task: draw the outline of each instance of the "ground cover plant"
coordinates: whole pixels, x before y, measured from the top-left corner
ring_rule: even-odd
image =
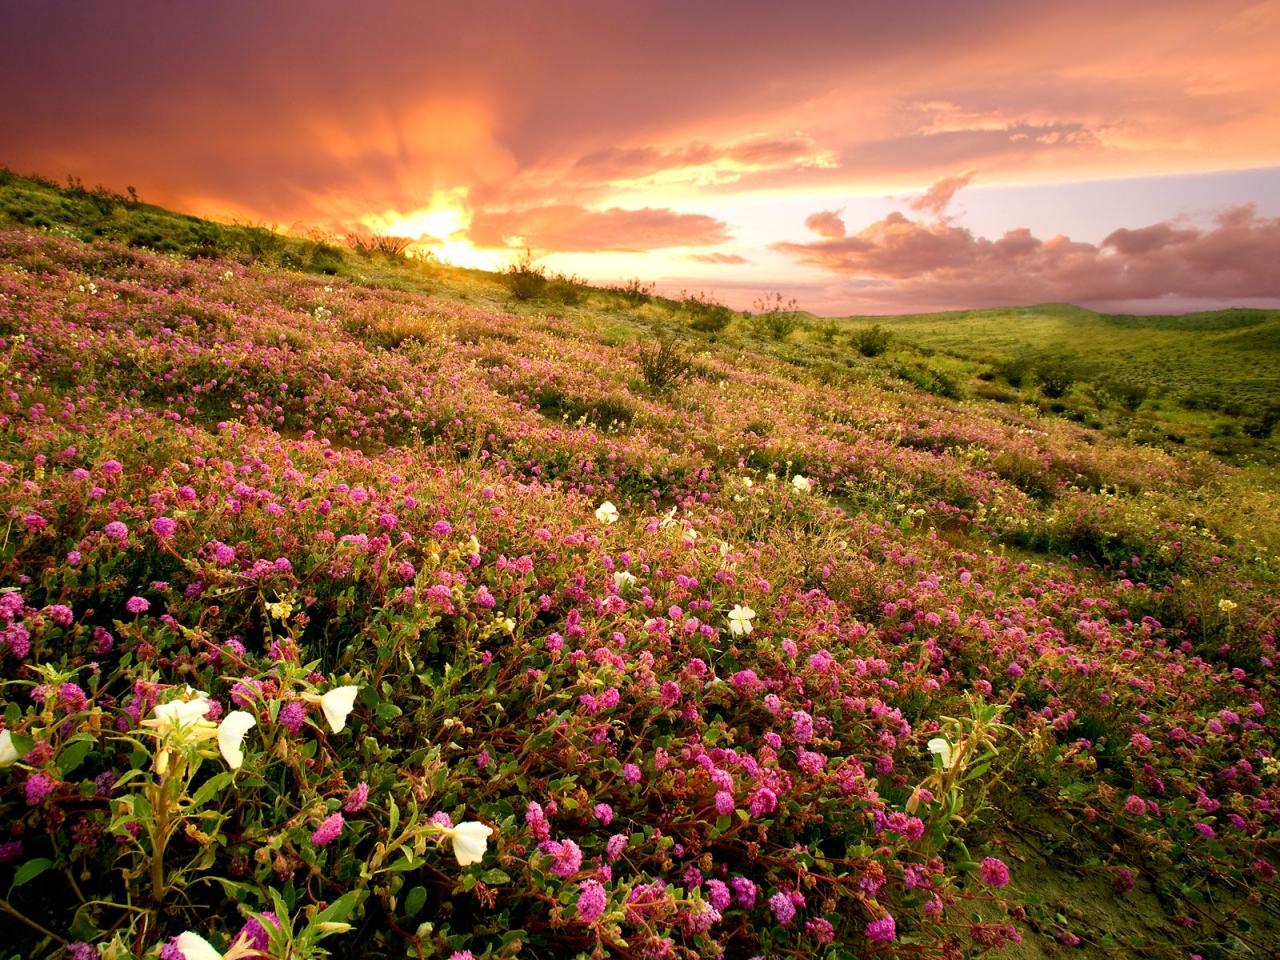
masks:
[[[593,290],[554,309],[509,299],[501,277],[468,277],[423,264],[364,265],[338,249],[326,270],[231,250],[195,256],[85,235],[73,221],[0,227],[0,823],[0,912],[6,957],[106,957],[679,957],[1270,956],[1276,951],[1280,768],[1276,749],[1277,497],[1251,473],[1206,455],[1133,444],[1031,407],[939,395],[876,365],[819,367],[795,343],[728,329],[679,332],[679,306]]]

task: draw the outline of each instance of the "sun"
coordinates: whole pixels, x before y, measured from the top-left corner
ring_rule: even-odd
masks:
[[[502,269],[508,259],[500,251],[478,249],[466,235],[472,218],[458,192],[438,191],[427,206],[408,212],[389,210],[363,217],[361,223],[374,233],[413,239],[411,250],[420,253],[428,253],[439,261],[455,266],[492,271]]]

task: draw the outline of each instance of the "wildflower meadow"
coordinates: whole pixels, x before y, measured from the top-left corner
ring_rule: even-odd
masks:
[[[4,957],[199,960],[351,958],[690,957],[1274,956],[1280,939],[1276,518],[1247,512],[1267,495],[1209,456],[1138,445],[1028,410],[940,397],[872,376],[832,381],[747,335],[690,336],[688,374],[670,389],[649,388],[640,372],[646,307],[508,308],[485,298],[267,266],[245,257],[189,257],[9,226],[0,232],[0,948]]]

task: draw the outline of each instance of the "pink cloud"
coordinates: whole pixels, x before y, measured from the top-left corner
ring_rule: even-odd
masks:
[[[567,204],[555,204],[521,210],[481,211],[474,216],[469,232],[471,238],[481,246],[525,246],[545,252],[594,251],[642,251],[685,246],[717,245],[730,239],[725,222],[707,215],[681,213],[663,208],[624,209],[614,208],[598,211]]]
[[[1084,304],[1165,300],[1169,298],[1235,300],[1280,298],[1280,218],[1260,217],[1252,205],[1223,211],[1207,229],[1163,222],[1138,229],[1118,229],[1097,245],[1059,236],[1041,240],[1025,228],[1012,230],[993,241],[944,220],[932,223],[914,221],[896,211],[854,235],[805,243],[778,243],[773,247],[801,262],[850,279],[860,289],[874,289],[876,298],[891,307],[1004,305],[1064,301]]]
[[[911,202],[910,206],[913,210],[931,213],[935,217],[941,219],[957,192],[969,184],[974,179],[974,173],[970,172],[962,175],[944,178],[936,182],[921,196]]]
[[[805,219],[804,224],[810,231],[822,237],[830,239],[844,238],[847,231],[846,226],[840,215],[843,211],[819,211],[812,214]]]

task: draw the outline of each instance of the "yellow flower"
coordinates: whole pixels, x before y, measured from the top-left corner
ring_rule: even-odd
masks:
[[[751,633],[753,629],[753,621],[756,615],[751,608],[736,604],[728,614],[730,632],[734,636],[745,636]]]
[[[1221,612],[1229,613],[1235,610],[1238,605],[1233,601],[1225,598],[1218,601],[1218,607]]]

